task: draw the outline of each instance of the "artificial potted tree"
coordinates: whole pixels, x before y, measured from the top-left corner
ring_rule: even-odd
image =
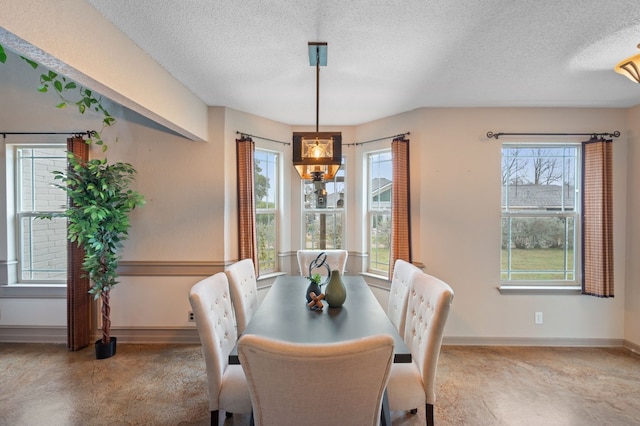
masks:
[[[64,171],[54,171],[54,178],[61,182],[55,185],[66,192],[69,200],[67,208],[63,214],[68,220],[67,238],[72,242],[76,242],[84,251],[82,268],[90,281],[90,292],[101,304],[102,338],[95,342],[96,358],[101,359],[113,356],[116,351],[116,338],[110,335],[110,291],[118,282],[117,270],[123,241],[127,239],[130,226],[129,215],[134,208],[144,204],[143,196],[130,188],[136,172],[132,165],[124,162],[108,163],[107,158],[84,161],[72,153],[68,153],[68,168]],[[64,108],[68,105],[75,105],[81,115],[91,109],[102,115],[103,128],[116,124],[116,119],[110,115],[102,103],[102,99],[88,89],[81,87],[52,71],[40,75],[40,92],[47,92],[51,88],[58,96],[61,102],[57,104],[57,108]],[[86,143],[101,146],[103,152],[107,151],[107,146],[102,139],[101,132],[92,132]],[[77,90],[78,100],[69,100],[64,94]],[[37,68],[37,63],[27,60],[32,67]]]
[[[120,260],[119,252],[130,228],[129,213],[136,207],[144,204],[143,196],[129,188],[136,172],[131,164],[120,162],[109,164],[106,159],[93,159],[83,162],[70,153],[68,169],[64,171],[54,171],[55,179],[63,181],[55,185],[67,192],[69,200],[68,208],[63,214],[68,220],[68,237],[70,241],[75,242],[84,249],[83,269],[91,282],[90,293],[101,302],[102,338],[95,342],[96,355],[97,359],[108,358],[116,353],[116,338],[110,335],[110,291],[118,282],[117,268]]]

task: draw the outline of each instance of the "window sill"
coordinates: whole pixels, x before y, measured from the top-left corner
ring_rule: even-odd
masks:
[[[368,272],[362,272],[358,274],[362,276],[366,279],[365,280],[369,286],[378,288],[386,290],[389,290],[390,286],[390,281],[387,276],[383,276],[375,274]]]
[[[263,289],[268,288],[272,285],[274,280],[279,276],[288,275],[284,272],[272,272],[274,273],[270,273],[262,275],[257,278],[257,284],[258,290],[262,290]]]
[[[580,295],[582,291],[581,286],[541,286],[543,285],[529,286],[503,285],[498,287],[499,294],[508,295],[566,295]]]
[[[384,275],[381,275],[368,272],[361,272],[359,273],[361,276],[373,278],[380,280],[389,282],[390,281],[388,277]]]
[[[257,278],[257,281],[267,280],[273,278],[280,276],[287,275],[287,273],[285,272],[272,272],[274,273],[270,273],[262,275]]]
[[[0,298],[47,298],[51,299],[62,298],[67,298],[67,289],[66,284],[35,284],[13,284],[0,286]]]

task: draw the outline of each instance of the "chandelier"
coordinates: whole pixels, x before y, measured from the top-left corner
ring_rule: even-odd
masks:
[[[316,66],[316,127],[315,132],[293,132],[293,164],[302,179],[317,181],[329,180],[333,178],[341,166],[341,145],[342,137],[340,132],[319,132],[319,82],[320,66],[327,66],[327,42],[309,42],[308,45],[310,66]]]

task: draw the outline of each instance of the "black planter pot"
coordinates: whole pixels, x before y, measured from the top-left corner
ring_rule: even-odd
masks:
[[[110,337],[110,342],[107,344],[103,344],[102,339],[96,340],[95,345],[96,359],[103,359],[111,357],[116,354],[116,347],[117,337]]]
[[[306,290],[306,298],[307,302],[311,302],[312,299],[309,293],[314,292],[318,297],[321,293],[321,289],[319,285],[314,282],[310,282]]]

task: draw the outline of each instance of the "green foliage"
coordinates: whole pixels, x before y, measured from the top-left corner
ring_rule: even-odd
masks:
[[[84,114],[88,110],[92,110],[102,115],[102,131],[105,127],[114,125],[116,120],[105,108],[102,103],[102,98],[97,96],[89,89],[83,87],[79,87],[75,82],[71,81],[53,71],[49,71],[40,75],[40,84],[38,91],[44,93],[48,92],[51,87],[61,100],[55,107],[62,109],[71,104],[76,106],[80,114]],[[102,146],[103,152],[107,150],[107,146],[102,139],[101,131],[92,133],[88,142]],[[66,95],[72,90],[77,90],[78,100],[70,100]],[[26,60],[30,63],[37,65],[31,61]]]
[[[88,143],[93,143],[102,147],[103,152],[107,150],[107,146],[104,142],[101,135],[102,130],[106,127],[115,124],[116,120],[103,105],[101,96],[97,96],[89,89],[78,86],[75,82],[68,80],[54,71],[48,70],[47,72],[40,75],[40,85],[37,90],[42,93],[48,93],[51,87],[59,98],[60,102],[55,106],[61,110],[71,104],[77,107],[80,114],[84,114],[88,110],[92,110],[102,115],[102,122],[103,128],[99,131],[94,131],[89,134]],[[40,67],[38,63],[23,56],[20,57],[34,70]],[[0,63],[6,63],[7,56],[3,46],[0,43]],[[69,94],[76,92],[77,97],[75,100],[69,98]]]
[[[519,217],[515,218],[503,218],[502,223],[502,248],[505,249],[510,246],[519,249],[542,248],[573,248],[574,221],[572,218],[556,217]],[[568,240],[567,235],[571,237]]]
[[[143,196],[129,188],[136,172],[131,164],[119,162],[114,164],[108,164],[106,159],[93,159],[83,163],[70,153],[68,171],[53,171],[56,180],[62,181],[56,185],[67,193],[71,206],[62,214],[69,219],[68,238],[85,249],[83,268],[92,282],[90,292],[97,299],[101,293],[110,291],[118,282],[116,272],[120,258],[118,253],[122,246],[122,242],[127,239],[130,226],[129,213],[135,208],[144,204]]]
[[[307,278],[313,283],[320,285],[322,278],[320,274],[319,273],[315,273],[310,277]]]
[[[256,214],[256,228],[258,247],[258,260],[260,273],[271,272],[275,271],[277,262],[276,243],[276,232],[275,213],[259,213]]]
[[[260,166],[260,161],[255,161],[254,166],[254,187],[256,204],[263,203],[261,208],[268,208],[265,201],[261,201],[267,196],[269,187],[269,182],[266,176],[262,174],[262,169]]]

